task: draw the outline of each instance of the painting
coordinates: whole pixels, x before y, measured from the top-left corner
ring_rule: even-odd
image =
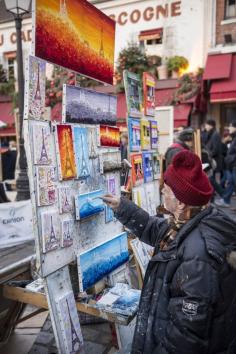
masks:
[[[141,186],[135,187],[132,190],[132,198],[133,202],[141,208],[147,211],[147,202],[144,187],[144,185],[139,185]]]
[[[140,151],[141,149],[141,140],[140,125],[140,121],[137,119],[128,118],[128,124],[129,142],[129,148],[131,152]]]
[[[33,156],[34,164],[37,165],[48,165],[52,164],[53,160],[52,159],[52,148],[53,150],[52,141],[52,137],[49,124],[48,122],[38,122],[32,121],[32,134],[33,152]]]
[[[90,175],[89,166],[89,152],[88,141],[89,143],[88,136],[88,129],[83,127],[77,127],[77,126],[73,128],[74,138],[74,142],[76,161],[77,173],[77,177],[80,178],[85,178],[89,176]]]
[[[96,214],[100,213],[104,211],[104,204],[102,198],[103,194],[104,196],[104,191],[102,190],[96,190],[98,191],[94,191],[83,194],[78,195],[75,197],[76,215],[76,219],[79,220],[90,217]]]
[[[59,211],[60,214],[68,213],[72,213],[74,209],[73,202],[72,192],[71,187],[65,187],[61,186],[57,188],[58,192]]]
[[[160,179],[161,175],[161,167],[160,158],[157,153],[153,153],[153,159],[152,157],[153,163],[153,176],[154,180],[159,179]]]
[[[70,125],[57,125],[56,127],[56,131],[57,145],[59,154],[58,155],[59,172],[60,180],[66,180],[76,178],[77,174],[76,173],[76,168],[74,152],[73,143],[72,133],[72,129]]]
[[[149,262],[153,254],[154,249],[150,246],[142,242],[137,238],[130,241],[130,244],[136,259],[138,262],[143,278],[145,275],[145,273]]]
[[[142,159],[142,155],[141,153],[139,154],[132,154],[131,156],[132,174],[132,182],[133,186],[136,186],[141,184],[144,182],[143,167]]]
[[[100,128],[100,140],[101,146],[108,147],[120,147],[120,130],[118,129],[120,128],[101,125]]]
[[[142,150],[150,150],[151,146],[150,128],[150,122],[146,119],[141,119],[141,146]]]
[[[37,205],[40,206],[45,206],[54,204],[56,201],[56,189],[55,184],[56,176],[55,167],[47,166],[38,166],[36,167],[36,171],[37,201]]]
[[[157,149],[158,147],[158,130],[157,121],[151,120],[150,123],[150,128],[151,144],[151,149]]]
[[[86,184],[89,190],[98,190],[103,183],[103,174],[102,176],[103,170],[103,164],[101,160],[100,156],[96,158],[94,158],[89,160],[90,166],[90,175],[86,180]]]
[[[59,216],[57,211],[53,211],[45,211],[41,213],[41,221],[42,239],[43,253],[46,253],[50,251],[54,250],[58,248],[60,244],[60,231]]]
[[[64,85],[63,89],[64,91],[63,100],[64,98],[66,106],[65,113],[64,121],[71,123],[96,124],[112,125],[116,125],[117,102],[117,98],[115,96],[94,91],[90,90],[80,87]]]
[[[89,154],[89,159],[93,159],[97,158],[99,154],[98,153],[98,146],[100,146],[100,133],[99,136],[99,141],[98,143],[98,138],[97,127],[90,126],[88,129],[88,147],[89,151],[88,156]]]
[[[104,173],[107,172],[108,172],[121,169],[121,155],[120,151],[108,151],[110,152],[106,152],[102,153],[101,158],[102,160]]]
[[[115,21],[113,20],[87,1],[81,0],[47,1],[49,0],[37,0],[35,8],[35,55],[40,58],[92,78],[113,85],[114,48],[115,34]]]
[[[128,115],[130,117],[141,117],[142,96],[141,93],[141,84],[139,76],[126,70],[124,70],[123,74],[125,90],[126,95],[126,99]]]
[[[74,220],[71,218],[68,218],[61,220],[61,247],[68,247],[72,245],[73,243],[74,236],[75,230]]]
[[[65,345],[66,353],[75,354],[79,352],[83,345],[83,339],[79,319],[75,301],[73,292],[71,290],[60,298],[55,300],[56,308],[59,320],[58,324],[60,327],[63,339]]]
[[[116,195],[116,180],[114,176],[109,176],[107,180],[107,193],[109,194]],[[106,205],[105,208],[105,223],[108,223],[114,220],[114,213],[112,209],[110,207]]]
[[[156,180],[155,182],[151,183],[148,183],[144,185],[146,199],[147,201],[147,207],[146,211],[152,216],[155,216],[157,212],[157,208],[160,204],[160,196],[159,185]]]
[[[89,250],[84,252],[78,256],[79,272],[82,276],[82,287],[81,291],[84,291],[92,286],[97,282],[117,268],[124,263],[128,261],[129,257],[127,238],[127,234],[128,233],[124,232],[105,242]]]
[[[144,114],[147,116],[155,116],[155,79],[150,73],[144,72],[143,75],[143,85],[144,105]]]
[[[32,119],[43,120],[45,119],[44,114],[45,107],[46,85],[46,62],[37,58],[33,56],[29,56],[29,81],[28,104],[28,118]]]
[[[152,153],[150,152],[143,152],[143,165],[144,181],[145,183],[150,182],[153,180],[153,168]]]

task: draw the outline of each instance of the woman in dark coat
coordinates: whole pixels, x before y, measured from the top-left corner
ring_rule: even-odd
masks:
[[[169,220],[151,217],[143,210],[125,198],[119,198],[109,195],[104,196],[104,201],[115,210],[116,216],[122,223],[144,242],[155,247],[154,255],[149,264],[144,281],[133,342],[132,353],[157,354],[231,354],[236,353],[236,250],[236,224],[224,214],[208,205],[213,192],[212,188],[202,168],[200,158],[188,151],[182,151],[176,155],[165,173],[164,201],[166,209],[173,215]]]

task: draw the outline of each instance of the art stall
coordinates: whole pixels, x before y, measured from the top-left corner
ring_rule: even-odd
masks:
[[[136,314],[141,290],[131,289],[127,268],[129,258],[127,233],[115,218],[112,210],[103,203],[102,196],[107,193],[120,195],[120,172],[121,166],[119,129],[116,125],[117,97],[80,87],[81,78],[88,77],[111,85],[113,81],[115,22],[84,0],[53,1],[49,0],[34,0],[33,5],[33,31],[32,52],[26,62],[24,132],[33,215],[33,224],[36,246],[36,268],[34,273],[39,278],[27,285],[25,289],[6,286],[3,291],[6,297],[49,309],[58,351],[62,354],[83,352],[83,340],[78,311],[104,318],[116,324],[118,342],[121,350],[130,340],[122,327],[129,324]],[[152,140],[143,138],[143,156],[140,146],[133,142],[132,148],[134,193],[138,201],[143,192],[148,194],[147,207],[154,212],[152,200],[153,183],[150,165],[153,155],[149,151],[157,145],[156,121],[144,119],[142,123],[145,134],[152,134]],[[76,264],[77,284],[72,284],[69,267],[72,262]],[[129,122],[139,125],[139,116]],[[144,161],[146,168],[145,175],[140,169]],[[147,114],[153,114],[153,108],[149,107]],[[144,180],[149,183],[140,185]],[[153,124],[148,128],[149,120]]]
[[[159,152],[159,120],[155,108],[155,78],[149,73],[143,73],[143,88],[139,76],[135,74],[125,70],[123,74],[125,87],[127,108],[127,122],[129,142],[129,160],[131,168],[129,176],[127,179],[126,187],[127,191],[131,192],[133,202],[144,209],[152,216],[157,215],[157,209],[160,205],[160,189],[161,167],[161,156]],[[136,237],[130,243],[139,271],[139,286],[142,287],[142,282],[147,266],[152,254],[152,248],[138,240]]]

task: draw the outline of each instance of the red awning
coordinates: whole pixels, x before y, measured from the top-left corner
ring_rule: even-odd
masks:
[[[157,90],[155,92],[156,106],[167,106],[171,104],[173,100],[174,96],[175,91],[176,93],[176,88],[167,88],[169,89]]]
[[[0,129],[0,137],[15,136],[16,136],[16,132],[15,127],[12,127],[8,128],[4,128]]]
[[[236,55],[233,55],[232,64],[231,74],[229,78],[227,79],[215,81],[212,83],[210,91],[210,100],[212,103],[217,102],[229,102],[236,101]]]
[[[15,120],[13,110],[12,102],[0,102],[0,121],[4,122],[5,124],[9,126],[14,124],[15,122]]]
[[[192,105],[188,104],[180,104],[175,106],[174,107],[174,128],[177,128],[181,126],[181,125],[188,126],[188,119],[192,109]]]
[[[163,35],[163,28],[156,28],[158,29],[153,29],[149,30],[141,31],[139,35],[139,39],[140,41],[143,40],[147,40],[158,39],[162,37]]]
[[[231,53],[229,54],[225,54],[209,55],[207,59],[206,66],[204,71],[203,80],[208,80],[225,79],[229,78],[231,73],[232,58],[232,54]]]

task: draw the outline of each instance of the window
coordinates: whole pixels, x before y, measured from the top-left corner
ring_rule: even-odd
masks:
[[[147,45],[153,45],[162,44],[162,37],[154,39],[149,39],[146,41]]]
[[[225,19],[229,19],[234,18],[236,17],[236,0],[225,0]]]
[[[9,79],[14,79],[15,77],[15,59],[13,58],[8,58],[8,79],[11,80]]]

